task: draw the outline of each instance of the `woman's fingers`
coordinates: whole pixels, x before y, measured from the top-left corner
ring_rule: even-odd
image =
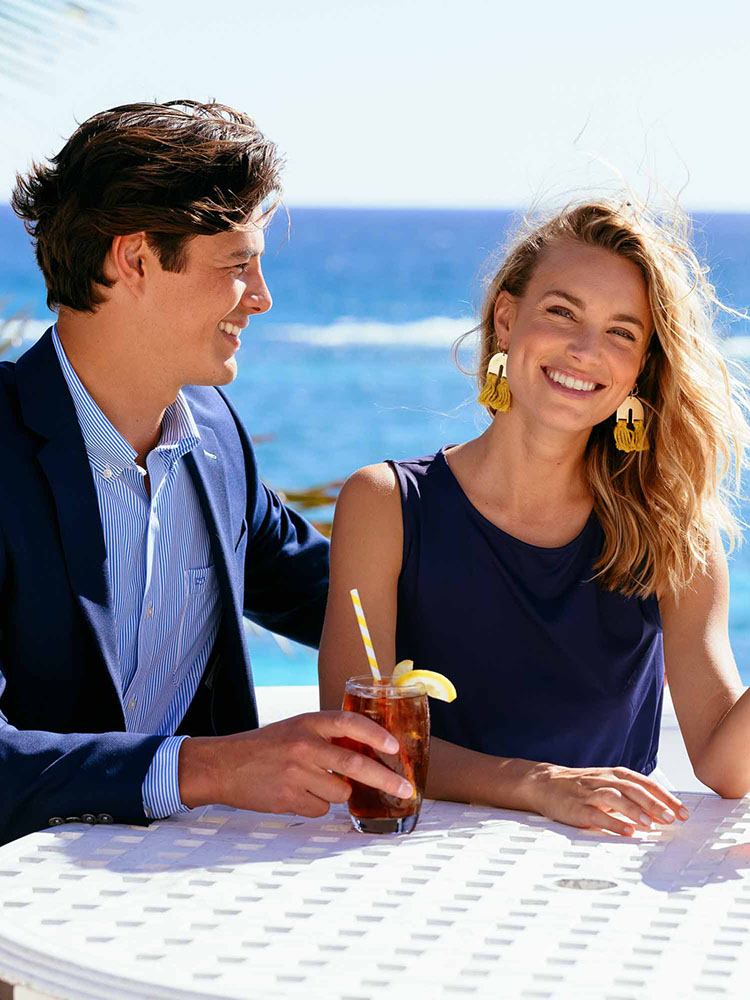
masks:
[[[636,824],[618,818],[593,805],[584,805],[580,811],[581,822],[574,824],[588,829],[605,830],[623,836],[632,836],[636,828]]]
[[[646,830],[651,829],[653,824],[651,815],[644,811],[644,807],[636,801],[616,788],[608,787],[603,787],[591,792],[588,803],[607,813],[616,813],[628,820],[640,829]]]
[[[678,798],[647,777],[625,768],[600,768],[584,769],[568,768],[551,765],[542,770],[540,811],[551,818],[577,826],[605,830],[624,836],[631,836],[636,829],[650,830],[655,823],[662,825],[673,822],[678,816],[682,819],[687,818],[687,811]]]
[[[613,773],[619,781],[623,781],[641,790],[647,798],[640,798],[646,812],[650,813],[658,823],[672,822],[678,815],[680,819],[687,819],[689,814],[683,803],[676,796],[648,777],[625,768],[616,768]]]

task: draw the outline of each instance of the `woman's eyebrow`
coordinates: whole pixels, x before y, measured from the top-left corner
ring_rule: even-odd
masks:
[[[551,289],[543,293],[542,298],[545,298],[549,296],[553,296],[562,297],[578,308],[583,309],[585,308],[584,302],[571,294],[561,290],[555,289]]]
[[[580,309],[585,309],[585,305],[583,301],[567,292],[556,289],[552,289],[545,292],[541,297],[556,296],[565,299]],[[612,321],[625,322],[638,326],[642,331],[644,328],[642,321],[633,315],[621,313],[611,316]]]
[[[644,329],[643,322],[636,317],[628,314],[617,314],[612,317],[613,321],[626,322],[635,325],[642,330]]]

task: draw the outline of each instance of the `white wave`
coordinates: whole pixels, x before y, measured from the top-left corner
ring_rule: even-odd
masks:
[[[397,324],[384,322],[343,319],[327,325],[289,324],[281,326],[270,326],[263,333],[263,339],[297,343],[330,348],[360,346],[412,346],[443,349],[450,348],[460,336],[473,328],[475,321],[472,317],[456,318],[437,316],[425,319]],[[54,321],[54,315],[46,320],[17,318],[0,320],[0,343],[8,338],[15,347],[37,340]],[[740,360],[750,360],[750,335],[743,334],[727,337],[721,341],[726,356]]]
[[[741,335],[728,338],[721,342],[727,356],[736,359],[750,359],[750,336]]]
[[[372,321],[340,320],[328,325],[289,324],[270,330],[266,335],[267,339],[288,341],[323,347],[381,346],[415,346],[441,348],[449,348],[463,334],[473,329],[476,322],[472,317],[456,318],[438,316],[420,320],[397,324]],[[724,338],[721,342],[726,356],[738,359],[750,359],[750,335],[739,335]]]
[[[55,320],[53,316],[48,320],[30,319],[21,317],[15,318],[0,318],[0,343],[8,342],[13,347],[19,347],[24,344],[36,341]]]
[[[425,319],[397,324],[374,321],[360,321],[344,319],[328,325],[289,324],[267,334],[268,339],[281,340],[323,347],[364,346],[416,346],[441,348],[449,348],[455,340],[474,326],[476,322],[471,318],[453,318],[438,316]]]

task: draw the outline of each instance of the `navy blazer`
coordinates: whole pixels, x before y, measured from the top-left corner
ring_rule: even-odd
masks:
[[[74,406],[48,332],[16,362],[0,363],[0,669],[6,681],[0,681],[0,844],[47,826],[51,818],[90,814],[123,823],[145,824],[141,785],[162,737],[125,732],[106,553],[94,483]],[[226,397],[214,387],[187,387],[184,391],[201,434],[201,444],[185,457],[207,523],[220,590],[222,619],[213,654],[179,731],[193,735],[229,734],[258,727],[252,676],[242,623],[243,613],[260,625],[314,647],[319,644],[328,583],[328,542],[309,523],[288,508],[260,481],[250,440]]]

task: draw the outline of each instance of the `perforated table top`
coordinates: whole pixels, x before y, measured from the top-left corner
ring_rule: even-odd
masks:
[[[428,801],[416,832],[409,837],[368,837],[354,832],[340,807],[321,820],[267,816],[213,807],[144,827],[70,825],[35,834],[0,849],[0,978],[64,998],[297,998],[337,1000],[594,997],[598,999],[750,997],[750,800],[724,801],[710,795],[684,794],[691,816],[689,822],[628,840],[578,831],[531,815]]]

